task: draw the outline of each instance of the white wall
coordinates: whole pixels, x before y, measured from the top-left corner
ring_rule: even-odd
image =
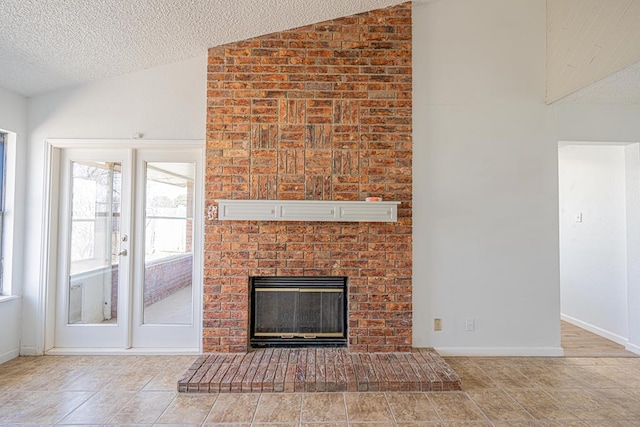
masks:
[[[12,177],[7,180],[8,190],[5,196],[7,201],[6,205],[5,224],[9,224],[4,231],[4,244],[5,255],[12,253],[5,258],[5,271],[9,277],[5,277],[5,289],[10,289],[11,295],[21,295],[23,279],[22,270],[22,255],[23,247],[21,233],[24,227],[24,202],[27,118],[27,100],[23,97],[4,89],[0,87],[0,129],[11,132],[16,134],[16,138],[10,142],[7,157],[7,177]],[[0,363],[17,356],[20,343],[20,320],[21,316],[20,299],[0,301]]]
[[[625,146],[613,146],[569,145],[559,148],[560,249],[561,312],[565,319],[621,343],[625,343],[628,337],[627,294],[627,254]]]
[[[625,145],[626,195],[627,262],[628,332],[628,340],[626,344],[627,349],[640,355],[640,143]]]
[[[416,4],[414,14],[414,346],[434,346],[445,354],[487,354],[560,355],[558,253],[557,144],[552,135],[549,109],[545,105],[545,0],[449,0],[427,4]],[[434,317],[443,318],[443,331],[434,333],[432,326]],[[475,331],[465,331],[465,318],[475,318]]]
[[[20,347],[20,321],[21,317],[20,302],[20,298],[16,298],[0,302],[0,325],[2,325],[2,330],[0,330],[0,363],[3,363],[18,356]]]
[[[134,133],[142,133],[145,139],[204,139],[206,120],[206,56],[178,63],[54,92],[31,98],[28,106],[29,140],[28,202],[25,260],[29,265],[40,260],[43,253],[42,235],[45,152],[45,140],[49,138],[131,139]],[[25,270],[24,312],[22,354],[40,354],[43,350],[43,335],[41,315],[44,298],[41,294],[41,279],[39,269],[31,266]]]

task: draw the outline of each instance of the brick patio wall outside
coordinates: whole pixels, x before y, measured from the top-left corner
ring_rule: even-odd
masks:
[[[348,345],[350,351],[367,352],[408,351],[411,347],[412,325],[412,61],[411,3],[400,5],[212,48],[208,56],[206,206],[220,199],[362,200],[370,195],[400,202],[397,223],[348,223],[244,221],[207,221],[205,232],[203,344],[204,352],[242,352],[248,349],[249,301],[249,276],[348,276]]]
[[[193,261],[193,254],[184,254],[186,255],[172,257],[168,259],[156,260],[145,265],[144,308],[167,297],[185,287],[192,285]],[[111,314],[112,318],[117,317],[118,289],[119,285],[119,264],[114,264],[111,268]]]

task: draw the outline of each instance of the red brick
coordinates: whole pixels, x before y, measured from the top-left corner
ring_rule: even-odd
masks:
[[[237,198],[303,200],[360,200],[372,194],[400,201],[399,222],[393,225],[381,223],[362,224],[302,223],[288,224],[250,221],[241,223],[208,223],[205,229],[205,324],[203,341],[205,351],[247,351],[248,277],[254,275],[348,275],[351,318],[360,320],[349,330],[350,350],[383,351],[411,347],[411,200],[412,196],[411,83],[411,4],[396,6],[209,49],[208,80],[206,197],[208,204],[217,198]]]

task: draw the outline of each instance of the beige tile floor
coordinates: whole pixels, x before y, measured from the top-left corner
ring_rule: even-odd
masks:
[[[49,356],[36,358],[17,358],[0,366],[0,425],[92,425],[273,426],[327,427],[350,426],[445,426],[505,427],[510,426],[609,426],[613,427],[640,426],[640,358],[610,358],[579,357],[563,358],[446,358],[462,377],[464,392],[400,393],[308,393],[180,395],[176,393],[176,382],[195,357],[177,356]]]
[[[628,351],[621,345],[600,336],[596,335],[569,323],[563,321],[561,324],[562,346],[564,350],[564,355],[568,357],[640,357],[640,356]]]

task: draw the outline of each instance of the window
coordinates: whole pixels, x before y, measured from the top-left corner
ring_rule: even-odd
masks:
[[[71,230],[70,272],[72,275],[105,268],[112,268],[112,264],[117,264],[118,258],[112,255],[118,252],[119,240],[120,197],[121,187],[121,163],[88,161],[73,161],[72,166]]]
[[[146,176],[145,234],[145,262],[148,263],[165,258],[192,254],[193,216],[193,197],[195,173],[195,163],[148,162]]]
[[[7,134],[0,132],[0,295],[4,294],[3,282],[4,260],[4,254],[2,250],[4,215],[5,208],[4,205],[5,183],[5,156],[6,150]]]

